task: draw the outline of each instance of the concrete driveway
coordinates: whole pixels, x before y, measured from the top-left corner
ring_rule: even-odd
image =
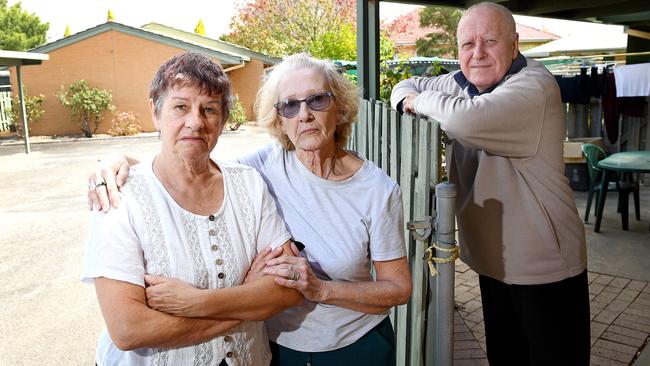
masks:
[[[33,144],[31,154],[25,155],[23,145],[0,146],[0,284],[0,365],[94,365],[94,351],[97,338],[104,325],[97,303],[93,287],[82,284],[78,279],[81,273],[85,239],[89,220],[86,198],[86,177],[95,165],[98,158],[114,152],[124,152],[141,159],[154,155],[159,149],[158,137],[152,136],[143,138],[115,138],[107,140],[90,139],[85,141]],[[224,132],[213,154],[217,159],[230,159],[255,150],[271,141],[264,131],[255,127],[246,126],[235,132]]]

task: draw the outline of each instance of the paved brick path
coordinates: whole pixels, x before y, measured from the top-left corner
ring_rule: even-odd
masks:
[[[591,334],[592,338],[591,365],[595,366],[606,365],[629,365],[650,335],[650,286],[645,282],[607,275],[588,272],[591,313]],[[478,275],[462,262],[457,260],[455,278],[455,300],[456,304],[454,338],[454,366],[488,365],[485,350],[485,335]]]

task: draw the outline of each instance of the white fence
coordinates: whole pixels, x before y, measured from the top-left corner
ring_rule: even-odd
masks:
[[[11,103],[12,96],[11,92],[7,91],[0,91],[0,132],[9,131],[12,129],[13,122]]]

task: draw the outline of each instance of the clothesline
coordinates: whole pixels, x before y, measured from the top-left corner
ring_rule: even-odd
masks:
[[[587,59],[609,57],[620,57],[635,56],[639,56],[650,55],[650,51],[645,51],[643,52],[636,52],[608,54],[586,55],[566,56],[568,55],[546,57],[536,59],[539,61],[569,59]]]
[[[545,65],[549,71],[555,75],[576,75],[580,73],[581,68],[588,67],[596,67],[600,70],[607,67],[625,65],[625,57],[630,56],[643,56],[650,55],[650,52],[636,52],[609,54],[588,55],[580,56],[556,56],[536,59]],[[612,60],[605,60],[605,58],[619,58]]]

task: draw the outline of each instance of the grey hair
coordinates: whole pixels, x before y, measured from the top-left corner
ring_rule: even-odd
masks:
[[[476,10],[483,9],[487,9],[498,12],[500,14],[503,21],[501,24],[508,33],[510,40],[514,41],[516,34],[516,23],[512,14],[510,10],[504,6],[496,3],[490,2],[482,2],[474,5],[465,10],[459,21],[459,26],[463,21],[463,20]]]
[[[332,62],[328,60],[317,59],[306,53],[299,53],[287,57],[279,64],[275,66],[264,78],[258,92],[255,107],[257,122],[260,126],[266,127],[270,135],[274,136],[286,150],[295,150],[294,146],[282,129],[282,121],[274,106],[279,100],[280,93],[279,84],[284,76],[296,70],[305,68],[318,71],[324,76],[327,81],[330,91],[335,97],[334,102],[338,108],[337,125],[334,134],[335,141],[338,147],[342,148],[346,146],[352,129],[352,123],[356,122],[360,96],[358,88],[342,74],[337,66]]]

